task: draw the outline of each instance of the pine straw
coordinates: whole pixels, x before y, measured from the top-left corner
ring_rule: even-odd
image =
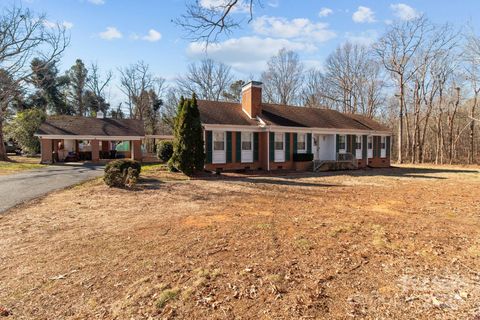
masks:
[[[55,193],[9,212],[0,218],[0,306],[10,310],[14,319],[142,319],[150,317],[185,319],[227,319],[238,318],[281,319],[320,318],[469,319],[479,314],[480,288],[480,180],[478,172],[440,170],[415,172],[410,169],[375,170],[316,175],[241,176],[188,180],[178,174],[150,173],[135,191],[108,188],[97,180]],[[166,293],[176,292],[174,296],[165,299]]]

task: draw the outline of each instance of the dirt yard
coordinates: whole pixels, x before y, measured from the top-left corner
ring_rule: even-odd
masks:
[[[215,177],[188,181],[181,175],[152,170],[136,191],[110,189],[97,180],[71,189],[55,193],[0,216],[0,306],[9,319],[347,319],[480,319],[480,168],[429,167],[424,169],[404,167],[400,168],[324,174]]]

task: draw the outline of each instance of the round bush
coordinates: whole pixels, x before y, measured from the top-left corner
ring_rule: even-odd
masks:
[[[108,163],[105,168],[104,181],[108,186],[113,187],[132,187],[137,181],[141,171],[141,164],[137,161],[126,159],[118,159],[120,160],[115,160]]]
[[[168,162],[172,156],[173,154],[173,141],[166,140],[158,143],[157,148],[157,154],[158,158],[164,162]]]

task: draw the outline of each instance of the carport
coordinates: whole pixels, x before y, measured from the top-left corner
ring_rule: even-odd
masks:
[[[101,162],[99,161],[120,158],[130,158],[141,162],[143,158],[142,151],[142,141],[145,137],[143,121],[130,119],[115,119],[99,117],[95,118],[90,117],[68,116],[63,115],[48,117],[35,134],[40,139],[41,145],[41,163],[50,164],[57,162],[84,161]]]

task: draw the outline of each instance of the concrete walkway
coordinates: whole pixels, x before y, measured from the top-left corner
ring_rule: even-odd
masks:
[[[8,175],[0,176],[0,213],[1,213],[23,202],[36,198],[52,191],[60,189],[91,179],[102,175],[104,167],[90,164],[66,164],[64,165],[52,165],[44,168]]]

